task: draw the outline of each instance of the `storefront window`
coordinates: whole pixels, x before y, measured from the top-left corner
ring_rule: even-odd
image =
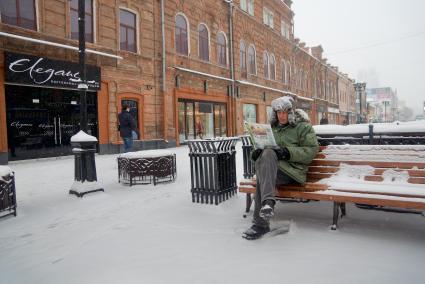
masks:
[[[179,122],[179,140],[184,143],[186,140],[195,139],[201,139],[217,137],[222,137],[227,135],[226,118],[226,108],[225,104],[205,102],[198,102],[186,100],[180,100],[178,108],[179,112],[178,114]]]
[[[243,107],[243,117],[244,121],[249,122],[257,123],[256,110],[256,105],[252,104],[244,104]]]
[[[6,103],[7,131],[9,153],[9,160],[17,160],[67,155],[71,155],[71,137],[80,130],[80,117],[79,92],[72,90],[65,90],[48,88],[28,87],[13,85],[5,85]],[[88,126],[87,133],[98,138],[97,103],[97,94],[94,92],[87,92],[87,120]]]

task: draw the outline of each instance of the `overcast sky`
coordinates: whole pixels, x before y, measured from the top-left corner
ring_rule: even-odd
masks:
[[[413,109],[415,114],[422,113],[422,105],[425,99],[425,0],[293,0],[295,36],[304,41],[309,47],[321,44],[324,49],[324,54],[330,64],[337,66],[342,71],[357,81],[367,81],[367,87],[390,87],[397,90],[399,99],[405,101],[407,105]]]

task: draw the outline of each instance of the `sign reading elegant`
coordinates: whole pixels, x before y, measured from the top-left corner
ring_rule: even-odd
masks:
[[[81,81],[79,69],[79,64],[71,62],[62,61],[49,59],[44,57],[40,57],[28,55],[5,52],[5,77],[6,83],[16,84],[31,85],[42,87],[55,87],[73,89],[78,89],[78,85]],[[90,65],[86,65],[86,73],[88,90],[100,90],[100,80],[101,76],[99,67]]]

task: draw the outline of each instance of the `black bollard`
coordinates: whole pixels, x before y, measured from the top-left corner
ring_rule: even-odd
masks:
[[[84,133],[85,132],[80,131],[77,135],[85,134],[85,137],[90,138],[85,141],[71,141],[72,149],[75,159],[74,183],[71,188],[68,194],[74,194],[79,197],[91,192],[104,191],[104,190],[97,182],[97,178],[95,160],[95,155],[96,149],[97,139]]]

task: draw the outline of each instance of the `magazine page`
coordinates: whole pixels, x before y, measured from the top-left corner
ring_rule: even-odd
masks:
[[[259,149],[263,149],[268,147],[271,148],[277,147],[277,145],[270,124],[261,124],[255,123],[245,122],[245,127],[247,131],[251,138],[254,148]]]

